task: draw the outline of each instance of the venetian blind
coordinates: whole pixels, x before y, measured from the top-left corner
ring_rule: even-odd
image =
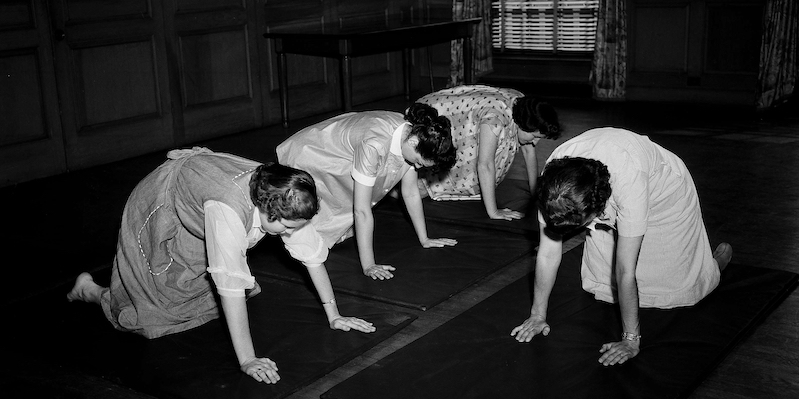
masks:
[[[592,52],[594,47],[597,19],[598,0],[494,0],[492,4],[492,27],[493,47],[498,50],[531,50],[557,52]]]

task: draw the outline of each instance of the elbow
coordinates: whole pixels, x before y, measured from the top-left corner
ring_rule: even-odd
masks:
[[[477,167],[478,177],[479,178],[484,176],[489,177],[493,179],[495,173],[494,169],[494,165],[490,163],[478,163]]]
[[[355,208],[354,211],[354,218],[356,222],[362,222],[366,221],[371,220],[372,216],[372,214],[371,209],[363,209]]]
[[[618,285],[624,285],[637,283],[636,282],[635,270],[629,270],[622,268],[617,268],[616,273],[616,280]]]

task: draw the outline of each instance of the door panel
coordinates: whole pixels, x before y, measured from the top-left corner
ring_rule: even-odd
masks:
[[[259,74],[252,72],[259,69],[256,36],[256,13],[254,9],[255,0],[233,1],[181,0],[175,3],[175,8],[169,10],[168,25],[174,25],[174,36],[168,39],[170,48],[175,48],[179,81],[178,96],[180,101],[184,132],[183,142],[191,142],[259,127],[262,123],[262,105]]]
[[[74,169],[109,162],[171,147],[174,143],[172,111],[170,101],[164,34],[161,9],[146,0],[123,0],[111,2],[95,0],[62,0],[53,2],[52,18],[56,29],[55,53],[68,167]]]
[[[50,39],[50,30],[43,2],[38,0],[0,2],[0,187],[63,172],[66,168],[59,115]]]

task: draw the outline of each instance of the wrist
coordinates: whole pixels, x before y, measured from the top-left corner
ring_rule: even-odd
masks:
[[[540,312],[533,310],[530,314],[531,318],[537,318],[535,319],[545,320],[546,318],[546,313],[544,312]]]
[[[321,303],[323,306],[330,305],[336,305],[336,302],[334,297],[331,297],[330,299],[326,301],[322,301]]]
[[[622,340],[634,342],[639,343],[642,336],[638,334],[631,332],[623,332],[621,335]]]
[[[247,356],[242,357],[239,361],[239,365],[242,366],[255,359],[256,359],[256,357],[253,353],[253,355]]]
[[[371,263],[367,262],[363,262],[361,265],[362,268],[364,272],[376,264],[373,260]]]

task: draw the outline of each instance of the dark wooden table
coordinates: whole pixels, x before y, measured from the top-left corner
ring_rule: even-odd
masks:
[[[323,33],[308,33],[307,28],[283,26],[263,35],[272,40],[278,57],[278,67],[281,108],[283,126],[288,128],[287,54],[294,54],[335,58],[339,59],[340,79],[343,108],[345,112],[352,110],[352,93],[351,58],[394,51],[402,51],[405,96],[408,100],[410,89],[410,50],[457,39],[463,39],[463,59],[466,83],[471,83],[473,79],[471,64],[471,37],[473,33],[473,26],[480,22],[480,17],[457,21],[448,20],[420,22],[404,22],[398,21],[392,26],[364,26],[343,30],[332,24],[324,26]]]

